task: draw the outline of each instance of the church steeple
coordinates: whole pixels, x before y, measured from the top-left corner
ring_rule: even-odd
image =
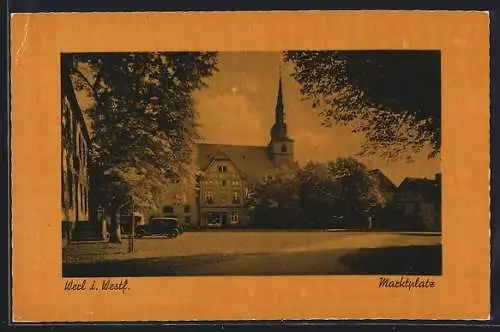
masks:
[[[277,98],[275,110],[275,120],[270,133],[271,139],[268,147],[270,155],[276,167],[289,166],[294,164],[293,147],[293,140],[288,137],[287,132],[287,125],[285,119],[282,82],[281,71],[281,67],[280,69]]]
[[[277,102],[275,112],[275,122],[278,123],[284,123],[284,108],[283,101],[282,82],[281,76],[280,74],[278,89]]]
[[[283,99],[282,82],[281,73],[280,69],[280,74],[278,86],[278,90],[276,106],[275,111],[275,122],[272,127],[271,132],[271,139],[274,140],[282,138],[287,138],[287,126],[285,120],[285,115]]]

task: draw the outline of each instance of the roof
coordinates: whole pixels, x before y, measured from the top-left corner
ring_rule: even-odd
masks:
[[[419,193],[423,201],[434,202],[439,199],[440,195],[440,187],[437,181],[432,179],[416,178],[407,177],[403,181],[398,188],[398,192],[405,191],[410,191],[414,192]]]
[[[397,190],[397,186],[379,169],[373,169],[368,172],[370,175],[377,179],[382,190],[387,191],[395,191]]]
[[[249,178],[254,179],[259,178],[269,171],[274,169],[275,167],[271,159],[266,146],[254,146],[232,145],[218,144],[198,143],[198,149],[197,164],[200,169],[204,169],[208,166],[212,159],[218,159],[225,156],[233,162],[236,168]]]

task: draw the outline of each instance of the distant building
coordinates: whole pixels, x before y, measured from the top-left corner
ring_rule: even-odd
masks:
[[[416,217],[420,219],[426,229],[434,231],[441,231],[441,174],[436,174],[435,179],[409,178],[405,178],[398,188],[396,194],[394,203],[397,209],[406,217]]]
[[[220,144],[197,144],[197,166],[199,170],[196,189],[192,188],[184,192],[178,189],[171,189],[171,195],[160,214],[181,218],[188,225],[192,227],[237,227],[247,224],[247,217],[245,205],[245,199],[250,185],[274,169],[288,167],[294,169],[297,165],[294,159],[294,141],[288,137],[283,100],[282,82],[280,77],[278,88],[277,101],[275,111],[275,121],[270,132],[270,140],[267,146],[224,145]]]
[[[77,223],[89,220],[89,185],[88,162],[88,151],[90,144],[90,140],[89,131],[82,112],[80,108],[75,95],[70,77],[63,67],[62,74],[61,107],[61,145],[61,182],[62,186],[61,195],[62,229],[63,246],[71,240],[72,234]]]
[[[394,200],[395,194],[396,196],[397,187],[382,171],[378,169],[375,169],[368,172],[372,178],[376,183],[376,185],[380,190],[385,200],[385,205],[391,205]]]

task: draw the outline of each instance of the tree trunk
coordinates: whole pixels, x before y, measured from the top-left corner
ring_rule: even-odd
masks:
[[[113,243],[121,243],[121,229],[120,224],[117,219],[117,211],[113,211],[111,214],[110,227],[110,242]]]

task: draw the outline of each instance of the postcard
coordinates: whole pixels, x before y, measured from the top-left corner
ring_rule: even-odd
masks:
[[[489,17],[487,12],[400,11],[277,11],[273,12],[81,13],[18,14],[11,16],[12,140],[12,282],[13,320],[17,322],[58,322],[359,319],[489,319]]]

